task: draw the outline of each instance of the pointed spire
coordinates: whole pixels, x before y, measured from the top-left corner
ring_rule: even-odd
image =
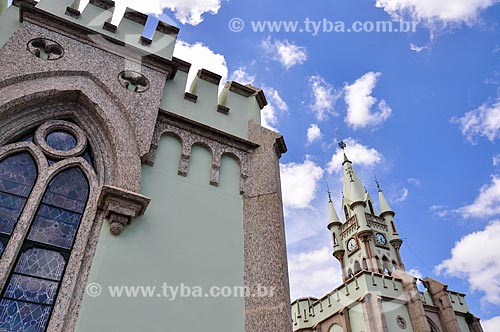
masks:
[[[339,218],[334,206],[332,198],[331,193],[328,182],[327,183],[327,189],[329,208],[329,222],[332,223],[340,222],[340,218]]]
[[[349,205],[355,202],[365,202],[365,189],[357,175],[352,165],[352,163],[347,157],[344,152],[344,156],[345,161],[343,162],[344,174],[344,187],[343,185],[344,192],[344,196]]]
[[[381,215],[388,212],[394,213],[394,212],[390,206],[384,195],[382,190],[381,189],[379,183],[377,179],[377,184],[379,196],[380,212]]]
[[[340,222],[340,219],[334,207],[334,205],[332,201],[330,199],[329,204],[329,222],[332,223]]]

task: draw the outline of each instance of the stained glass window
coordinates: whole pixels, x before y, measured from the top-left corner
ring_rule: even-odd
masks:
[[[42,332],[46,330],[50,314],[56,299],[59,288],[89,195],[89,185],[87,179],[80,168],[74,167],[63,171],[51,180],[43,196],[15,267],[9,279],[0,304],[0,331],[16,331]]]
[[[76,138],[71,134],[65,131],[61,130],[57,130],[49,133],[46,137],[45,140],[48,145],[53,148],[60,151],[66,151],[70,150],[76,146],[77,142]]]
[[[13,155],[6,158],[0,163],[0,233],[10,235],[19,217],[37,178],[37,170],[36,165],[33,159],[26,151],[19,154]]]

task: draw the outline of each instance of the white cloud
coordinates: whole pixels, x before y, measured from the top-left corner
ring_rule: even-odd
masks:
[[[268,87],[264,88],[265,94],[268,101],[268,105],[261,110],[261,122],[262,126],[274,131],[279,131],[275,128],[278,124],[277,112],[285,112],[288,110],[288,106],[281,97],[276,89]]]
[[[281,172],[282,191],[284,207],[289,208],[302,209],[311,207],[311,203],[315,198],[319,182],[322,177],[324,172],[322,168],[320,167],[307,156],[306,155],[306,160],[300,164],[296,163],[280,164]]]
[[[488,217],[495,216],[500,214],[500,176],[492,176],[492,183],[482,186],[478,195],[473,203],[460,208],[455,211],[460,214],[465,218],[483,218]]]
[[[436,267],[436,272],[441,274],[443,273],[449,276],[467,280],[472,291],[476,291],[485,292],[481,302],[500,305],[500,255],[498,255],[500,248],[500,219],[491,223],[483,230],[467,235],[457,242],[451,252],[451,258],[444,261]]]
[[[346,154],[353,163],[358,166],[370,166],[378,164],[382,159],[382,154],[375,149],[362,145],[352,138],[349,138],[344,140],[347,146],[345,149]],[[343,151],[339,147],[336,151],[328,165],[327,169],[329,173],[339,173],[342,169],[342,163],[344,159]]]
[[[326,246],[318,250],[308,251],[297,254],[290,255],[289,260],[290,281],[291,295],[292,300],[302,297],[321,297],[330,292],[342,282],[342,272],[338,263],[332,255],[329,247]]]
[[[419,46],[413,43],[411,43],[410,46],[410,50],[411,50],[417,53],[420,53],[425,50],[429,50],[431,48],[428,46]]]
[[[500,166],[500,154],[496,155],[493,158],[493,165],[496,166]]]
[[[226,60],[224,56],[213,51],[208,47],[201,43],[190,44],[179,40],[176,44],[174,52],[174,56],[192,64],[188,77],[187,89],[188,89],[196,76],[199,69],[206,69],[222,76],[221,82],[221,86],[227,81],[228,71]]]
[[[409,190],[407,188],[403,188],[400,193],[399,197],[394,200],[396,203],[400,203],[406,201],[409,195]]]
[[[376,0],[376,6],[383,9],[396,19],[401,19],[408,16],[414,20],[434,24],[446,25],[453,24],[459,24],[463,23],[472,24],[476,21],[481,11],[499,2],[498,0],[442,0],[438,1],[434,0]]]
[[[334,108],[336,102],[339,97],[340,99],[340,93],[335,91],[334,87],[319,75],[314,75],[309,78],[309,85],[311,90],[311,94],[312,100],[311,109],[313,110],[318,121],[322,121],[327,119],[329,115],[336,115]]]
[[[320,128],[315,124],[311,124],[307,131],[307,137],[308,143],[309,145],[320,139],[321,139],[322,134]]]
[[[488,102],[476,109],[467,113],[462,118],[453,118],[451,123],[457,123],[460,127],[463,135],[466,136],[469,141],[473,143],[476,136],[482,136],[488,138],[491,142],[500,137],[500,96],[493,102]]]
[[[240,67],[234,71],[230,76],[229,80],[231,81],[235,81],[243,85],[251,84],[253,85],[256,79],[256,77],[257,76],[248,74],[245,67]]]
[[[269,37],[262,41],[261,45],[267,54],[272,60],[279,61],[287,70],[294,66],[305,63],[307,59],[307,52],[306,48],[297,45],[287,40],[273,40]]]
[[[369,72],[360,78],[351,85],[347,85],[344,90],[345,92],[345,101],[347,105],[347,110],[346,123],[354,129],[362,128],[381,124],[391,116],[392,110],[387,104],[385,100],[378,101],[372,94],[379,78],[382,74],[381,73]],[[372,109],[378,102],[378,112],[373,112]]]
[[[481,322],[484,332],[497,332],[498,330],[498,326],[500,326],[500,316],[496,316],[488,320],[482,320]]]
[[[159,15],[166,9],[168,9],[174,12],[176,18],[183,24],[197,25],[203,22],[203,15],[206,13],[213,14],[217,14],[221,6],[221,0],[150,0],[146,1],[140,0],[115,0],[116,4],[116,12],[127,6],[141,12]]]
[[[407,181],[411,184],[416,187],[420,187],[422,183],[422,180],[418,178],[409,177]]]

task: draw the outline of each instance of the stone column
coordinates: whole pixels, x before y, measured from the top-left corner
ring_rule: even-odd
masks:
[[[439,311],[441,324],[444,332],[452,332],[461,331],[450,299],[448,293],[447,288],[448,286],[441,283],[433,279],[427,277],[423,280],[427,286],[427,288],[433,299],[434,304],[437,306]]]
[[[367,293],[361,300],[363,308],[363,312],[364,318],[366,324],[367,332],[388,332],[387,324],[385,318],[385,316],[382,305],[382,299],[378,295],[371,293]]]
[[[265,297],[245,297],[245,332],[292,332],[292,323],[284,224],[283,207],[281,193],[279,159],[282,153],[286,152],[286,148],[283,138],[278,134],[258,125],[253,121],[249,121],[249,140],[260,146],[250,155],[249,162],[247,188],[244,197],[244,221],[245,286],[249,287],[250,291],[254,292],[261,286],[273,290],[273,295]]]
[[[431,328],[428,322],[425,312],[416,283],[416,279],[411,275],[401,270],[395,270],[392,275],[394,277],[402,280],[403,289],[408,301],[406,305],[409,313],[410,321],[414,331],[423,332],[431,332]]]

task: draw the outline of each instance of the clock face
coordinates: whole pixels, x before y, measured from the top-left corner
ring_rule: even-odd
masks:
[[[348,241],[347,246],[347,248],[349,252],[350,252],[354,251],[357,247],[357,243],[355,239],[353,238],[352,238]]]
[[[384,235],[380,233],[377,233],[376,236],[376,240],[379,245],[386,245],[387,243],[387,241]]]

